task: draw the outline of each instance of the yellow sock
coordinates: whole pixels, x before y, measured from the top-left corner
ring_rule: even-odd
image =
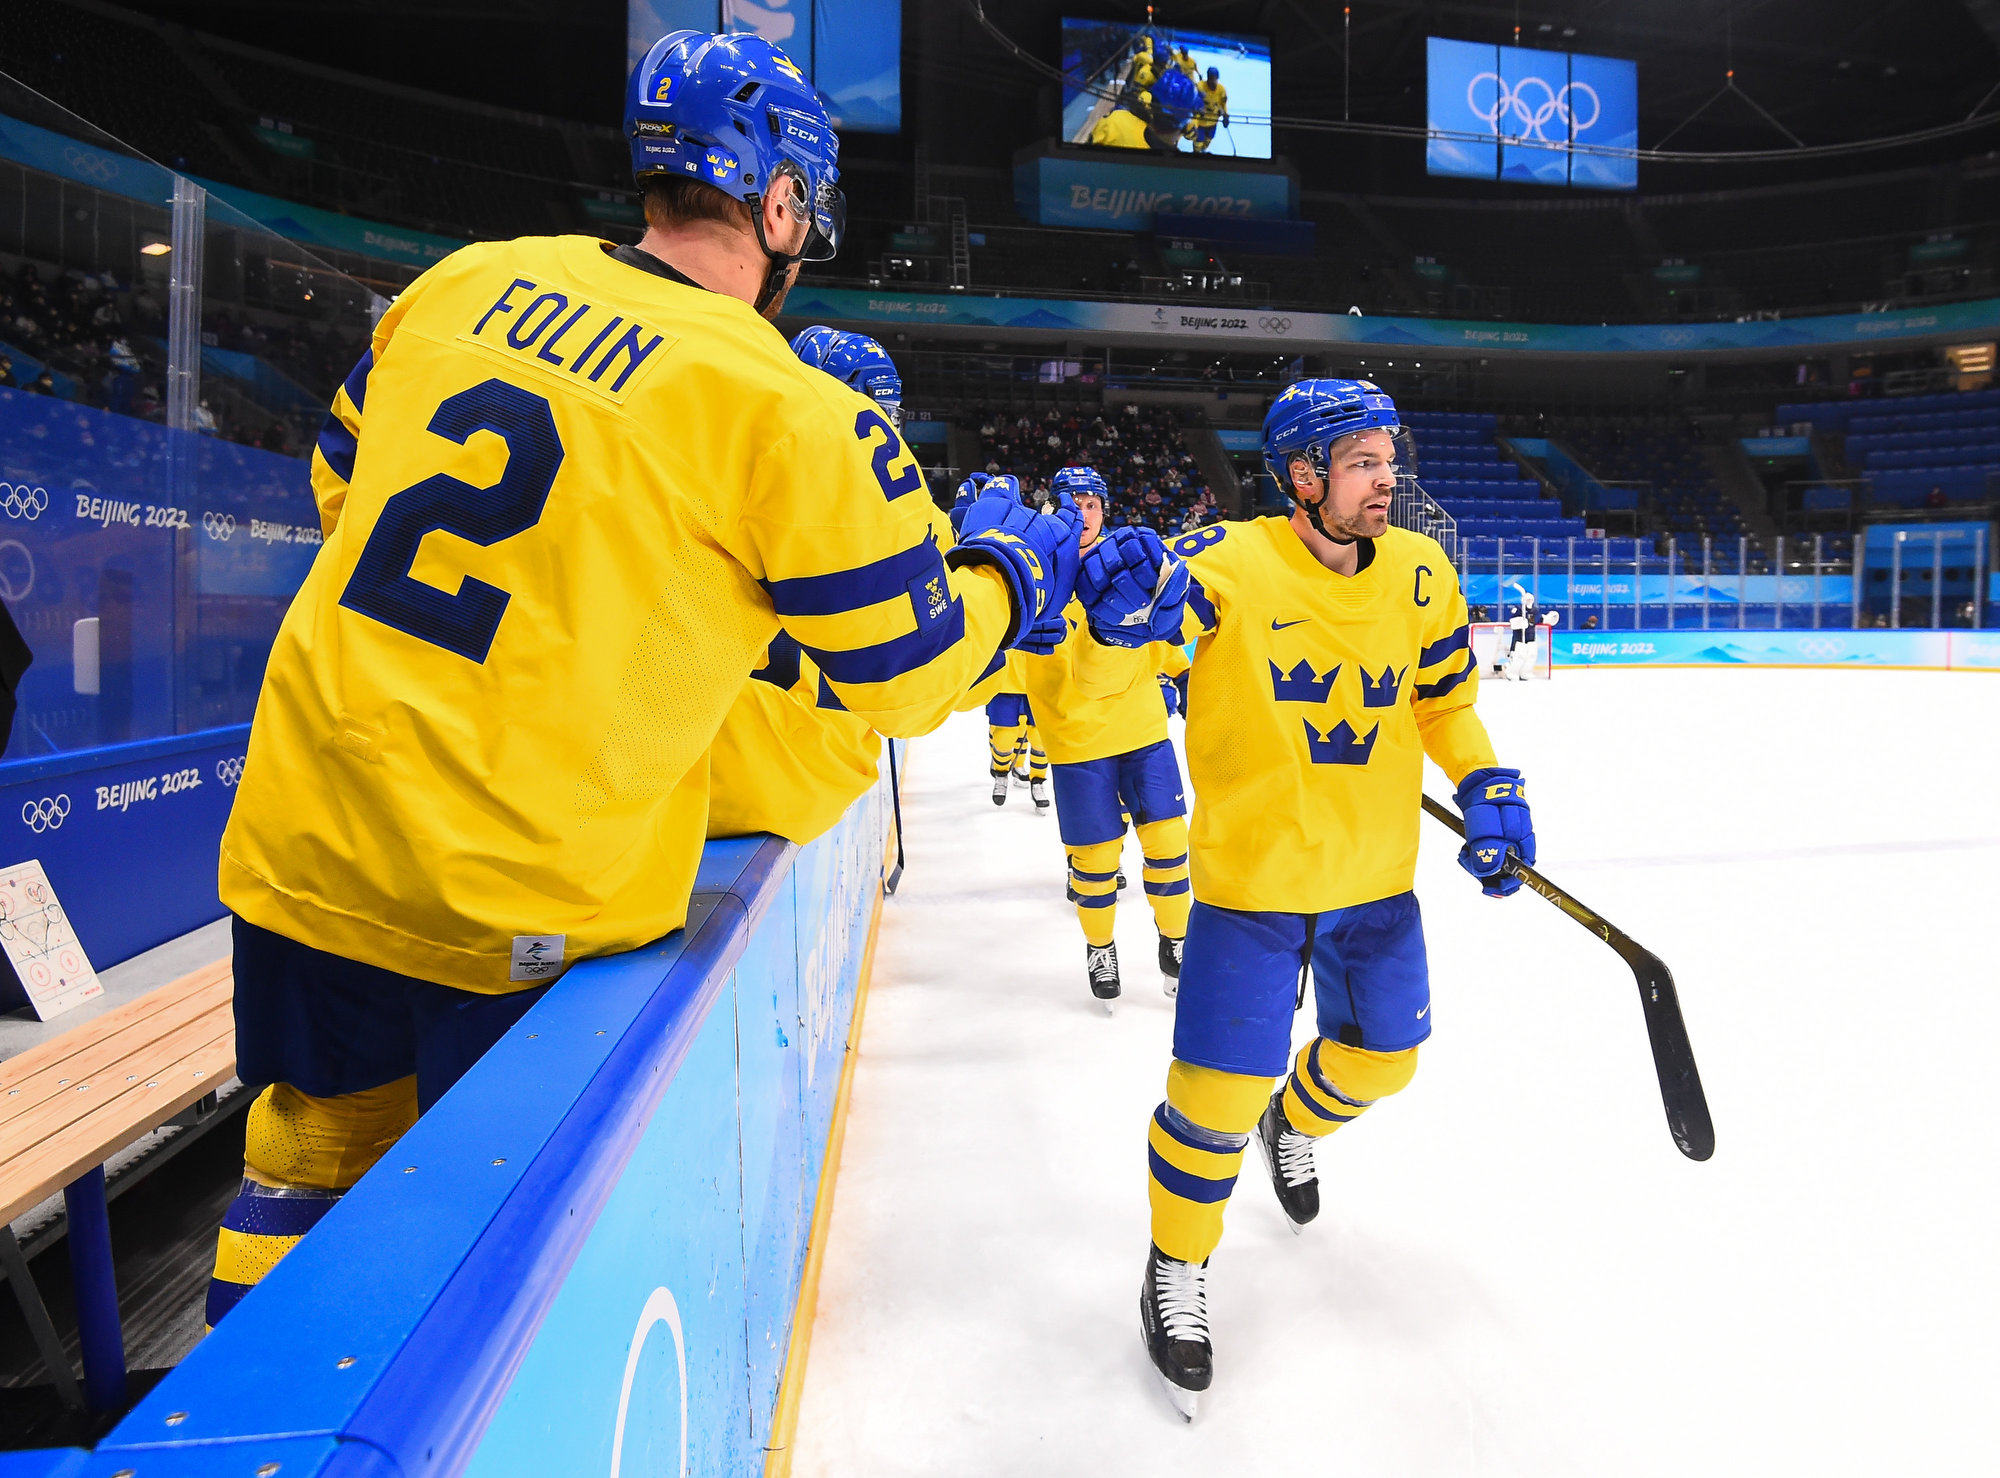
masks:
[[[1271,1097],[1271,1079],[1228,1073],[1176,1060],[1169,1069],[1165,1101],[1155,1110],[1148,1134],[1149,1191],[1153,1241],[1167,1256],[1198,1263],[1207,1259],[1221,1239],[1225,1206],[1235,1182],[1249,1137]]]
[[[207,1298],[206,1321],[210,1328],[276,1265],[416,1120],[416,1080],[414,1075],[369,1091],[318,1099],[281,1082],[266,1089],[251,1106],[246,1119],[245,1177],[219,1229],[216,1263]]]
[[[1116,902],[1116,881],[1122,844],[1121,839],[1067,849],[1069,864],[1069,898],[1075,903],[1086,940],[1094,946],[1108,945],[1113,939]]]
[[[1317,1137],[1328,1135],[1359,1116],[1376,1101],[1401,1090],[1411,1081],[1417,1066],[1417,1048],[1391,1053],[1376,1053],[1318,1037],[1300,1050],[1285,1087],[1283,1105],[1287,1121],[1300,1132]]]
[[[1185,937],[1192,901],[1188,859],[1188,833],[1185,818],[1172,817],[1142,825],[1137,829],[1144,860],[1142,883],[1161,935],[1175,939]]]

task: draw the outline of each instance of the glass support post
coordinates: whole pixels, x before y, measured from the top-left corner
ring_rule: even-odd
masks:
[[[1892,543],[1890,602],[1891,606],[1890,625],[1892,629],[1900,629],[1900,590],[1903,546],[1908,531],[1897,530]]]
[[[1739,630],[1745,629],[1747,624],[1747,554],[1748,544],[1747,535],[1739,535],[1738,566],[1737,617],[1736,625]]]
[[[1932,535],[1933,554],[1932,567],[1932,595],[1930,627],[1934,630],[1942,628],[1942,553],[1943,539],[1941,531],[1933,530]]]
[[[1785,540],[1782,533],[1775,536],[1774,630],[1782,630],[1784,625],[1783,618],[1784,597],[1783,590],[1783,582],[1785,569]]]
[[[1705,532],[1702,537],[1703,550],[1702,627],[1704,631],[1710,629],[1711,615],[1711,592],[1713,573],[1712,559],[1713,551],[1712,536]]]
[[[1812,556],[1813,567],[1812,602],[1812,629],[1817,630],[1822,627],[1822,610],[1823,533],[1815,533],[1813,537]]]
[[[1675,630],[1677,625],[1676,611],[1677,597],[1676,584],[1677,580],[1676,569],[1677,538],[1670,534],[1668,538],[1666,555],[1667,569],[1667,591],[1666,606],[1667,630]]]

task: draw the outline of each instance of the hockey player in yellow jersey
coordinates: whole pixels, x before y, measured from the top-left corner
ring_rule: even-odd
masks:
[[[1148,87],[1126,86],[1116,106],[1095,123],[1089,142],[1098,145],[1170,153],[1179,151],[1185,128],[1200,106],[1200,93],[1193,79],[1178,67],[1168,64]]]
[[[1077,559],[1074,515],[1037,516],[1011,502],[975,506],[951,552],[941,549],[921,471],[882,411],[792,355],[771,323],[802,259],[831,256],[844,225],[834,132],[816,92],[786,57],[757,37],[681,31],[658,41],[632,75],[625,120],[649,228],[636,248],[568,236],[466,246],[428,271],[395,300],[336,398],[311,464],[326,540],[273,646],[220,862],[220,897],[235,916],[235,1006],[240,1076],[275,1086],[250,1109],[244,1192],[226,1215],[208,1313],[218,1319],[352,1181],[575,960],[643,945],[682,924],[708,818],[708,752],[726,712],[780,628],[794,636],[840,702],[877,731],[908,736],[933,728],[1041,617],[1066,605]]]
[[[991,794],[994,805],[1004,806],[1013,783],[1027,786],[1035,815],[1045,815],[1051,804],[1048,792],[1048,762],[1026,693],[1023,650],[1009,651],[1004,668],[976,691],[985,703],[989,734]],[[975,473],[960,484],[950,518],[955,537],[959,523],[976,498],[990,486],[1026,502],[1017,478]]]
[[[1194,639],[1186,749],[1197,802],[1191,848],[1194,894],[1165,1100],[1154,1113],[1148,1139],[1153,1236],[1141,1298],[1142,1334],[1171,1399],[1188,1418],[1213,1377],[1205,1273],[1246,1146],[1256,1137],[1281,1206],[1296,1229],[1319,1208],[1313,1144],[1408,1084],[1433,1021],[1421,924],[1413,887],[1425,755],[1454,782],[1467,829],[1459,860],[1496,897],[1520,886],[1501,873],[1510,854],[1532,863],[1535,838],[1518,771],[1500,769],[1473,705],[1477,688],[1463,596],[1445,551],[1429,537],[1388,525],[1400,432],[1392,400],[1367,381],[1309,380],[1291,385],[1272,406],[1264,426],[1265,465],[1295,506],[1290,516],[1195,530],[1163,548],[1149,530],[1125,529],[1087,555],[1078,593],[1099,643],[1130,646],[1176,635]],[[1308,967],[1316,990],[1317,1036],[1288,1062],[1292,1018]]]
[[[1044,655],[1032,639],[1022,660],[1029,694],[1052,765],[1057,818],[1068,861],[1068,896],[1076,906],[1086,941],[1086,977],[1093,996],[1110,1012],[1122,988],[1114,934],[1120,859],[1128,816],[1141,842],[1143,890],[1158,929],[1158,963],[1168,995],[1176,991],[1190,906],[1186,809],[1180,766],[1168,735],[1168,714],[1158,675],[1172,663],[1157,644],[1092,652],[1094,686],[1088,691],[1078,684],[1076,666],[1090,642],[1081,607],[1073,602],[1066,613],[1067,631]],[[1102,476],[1088,466],[1069,466],[1055,473],[1051,487],[1073,499],[1083,520],[1086,552],[1102,531],[1110,494]]]
[[[1206,80],[1197,80],[1197,86],[1203,101],[1189,132],[1194,153],[1207,153],[1212,146],[1218,126],[1227,126],[1228,120],[1227,90],[1221,81],[1219,69],[1211,66],[1207,71]]]
[[[1048,792],[1049,763],[1026,690],[1025,655],[1019,651],[1008,652],[1006,674],[997,691],[986,705],[993,804],[1005,805],[1010,784],[1026,784],[1037,815],[1045,813],[1051,804]]]

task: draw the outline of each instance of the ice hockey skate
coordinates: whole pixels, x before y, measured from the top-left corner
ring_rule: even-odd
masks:
[[[1207,1261],[1198,1264],[1176,1260],[1151,1246],[1140,1298],[1142,1342],[1160,1378],[1168,1399],[1185,1421],[1192,1422],[1197,1414],[1200,1394],[1211,1385],[1213,1370],[1206,1297]]]
[[[1170,999],[1178,996],[1184,940],[1161,935],[1159,939],[1158,962],[1161,973],[1163,993]]]
[[[1107,1014],[1112,1014],[1115,1002],[1121,992],[1121,987],[1115,942],[1101,946],[1086,944],[1086,969],[1092,995],[1102,1003]]]
[[[1315,1139],[1293,1128],[1285,1116],[1282,1102],[1284,1089],[1275,1092],[1258,1124],[1255,1136],[1266,1164],[1277,1199],[1295,1234],[1318,1216],[1319,1195],[1314,1155]]]
[[[1009,777],[1006,772],[993,777],[992,801],[997,806],[1003,806],[1006,801],[1009,789]]]
[[[1051,805],[1048,783],[1044,778],[1030,781],[1030,795],[1038,815],[1046,813]]]

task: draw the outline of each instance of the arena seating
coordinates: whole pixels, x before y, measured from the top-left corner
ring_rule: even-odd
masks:
[[[1733,546],[1745,529],[1702,454],[1696,429],[1683,423],[1643,418],[1567,418],[1549,430],[1594,477],[1607,482],[1643,482],[1651,485],[1650,506],[1644,510],[1663,532],[1697,545],[1704,534],[1717,543]]]
[[[1066,465],[1095,466],[1111,490],[1113,523],[1142,523],[1168,535],[1218,520],[1222,514],[1182,436],[1179,415],[1169,407],[1126,404],[1119,409],[1047,408],[1036,414],[1011,408],[983,407],[963,418],[981,434],[981,470],[1016,475],[1029,493],[1045,491],[1054,472]]]
[[[1415,467],[1420,484],[1457,522],[1462,552],[1468,558],[1489,558],[1503,553],[1503,541],[1529,552],[1535,539],[1559,544],[1565,539],[1586,537],[1583,519],[1566,515],[1560,503],[1545,496],[1540,483],[1526,474],[1497,444],[1497,416],[1487,413],[1412,411],[1403,416],[1414,446]]]
[[[1903,398],[1780,405],[1776,412],[1777,422],[1787,425],[1807,422],[1823,433],[1845,436],[1844,449],[1848,461],[1871,478],[1873,503],[1916,508],[1932,503],[1991,502],[1990,476],[2000,472],[2000,389]]]

